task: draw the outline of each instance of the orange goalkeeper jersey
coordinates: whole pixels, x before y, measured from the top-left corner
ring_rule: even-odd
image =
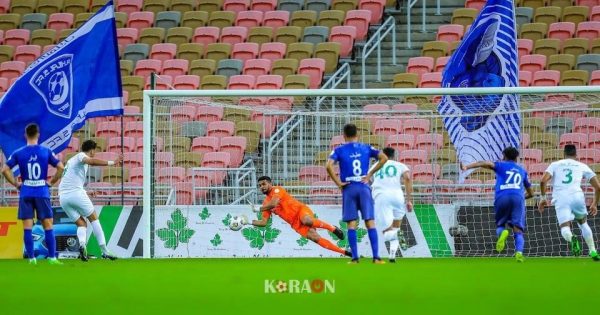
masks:
[[[279,204],[271,211],[263,211],[262,214],[264,218],[269,218],[271,213],[272,212],[278,215],[285,221],[291,224],[294,224],[298,217],[299,212],[304,208],[308,207],[302,203],[294,198],[283,188],[279,186],[274,186],[268,194],[263,203],[263,205],[267,204],[275,197],[279,198]]]

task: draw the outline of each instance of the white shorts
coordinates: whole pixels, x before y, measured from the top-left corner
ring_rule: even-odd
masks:
[[[85,191],[72,191],[74,192],[62,193],[59,197],[61,206],[68,216],[74,221],[75,221],[81,217],[87,218],[89,216],[94,212],[94,207],[89,197]]]
[[[555,207],[556,213],[559,225],[577,219],[584,219],[587,215],[587,207],[585,201],[585,197],[583,193],[566,193],[564,194],[553,195],[552,203]]]
[[[380,231],[387,228],[392,224],[393,220],[402,220],[406,213],[406,209],[405,200],[403,194],[399,193],[391,192],[385,192],[377,195],[374,200],[375,211],[375,218],[376,226]]]

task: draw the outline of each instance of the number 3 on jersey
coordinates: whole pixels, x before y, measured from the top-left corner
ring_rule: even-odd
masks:
[[[569,184],[573,181],[573,177],[572,175],[573,171],[570,169],[564,169],[565,173],[566,171],[565,178],[562,182],[564,184]]]

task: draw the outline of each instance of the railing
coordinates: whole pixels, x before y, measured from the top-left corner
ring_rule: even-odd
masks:
[[[330,78],[326,83],[322,85],[321,89],[335,89],[339,87],[342,83],[346,82],[346,89],[351,89],[351,68],[348,63],[344,63]],[[323,97],[318,97],[315,102],[315,110],[319,112],[324,102],[328,99],[330,100],[330,104],[333,110],[335,110],[336,104],[336,98],[334,97],[329,98]],[[346,105],[349,110],[350,107],[351,102],[349,97],[346,97]],[[317,145],[320,145],[320,130],[317,130]],[[364,79],[364,73],[363,75],[363,81]],[[316,118],[319,120],[321,118]],[[320,123],[320,121],[317,122]]]
[[[381,83],[381,47],[383,39],[391,32],[392,38],[392,57],[394,66],[397,62],[396,53],[396,23],[394,17],[390,15],[384,22],[362,47],[361,57],[362,69],[362,88],[366,89],[366,60],[373,51],[377,50],[377,81]],[[410,36],[409,38],[409,44],[410,42]]]
[[[288,137],[297,129],[300,133],[300,142],[304,138],[302,137],[303,129],[298,127],[303,125],[303,118],[295,115],[284,122],[272,136],[268,140],[268,145],[263,149],[264,153],[263,156],[267,157],[265,161],[263,158],[263,170],[267,170],[267,174],[272,174],[273,154],[280,144],[282,144],[284,161],[284,171],[287,175],[288,151]],[[303,144],[299,144],[299,148],[303,148]]]

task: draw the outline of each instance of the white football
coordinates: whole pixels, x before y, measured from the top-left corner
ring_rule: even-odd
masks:
[[[242,215],[236,215],[231,218],[229,225],[230,229],[236,231],[240,230],[243,226],[243,225],[247,223],[248,221],[246,217]]]

